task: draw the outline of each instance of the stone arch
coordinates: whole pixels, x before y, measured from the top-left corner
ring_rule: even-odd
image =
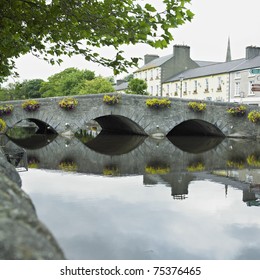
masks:
[[[105,115],[98,117],[94,118],[95,122],[96,120],[102,128],[102,133],[117,134],[121,134],[140,135],[147,135],[144,130],[140,125],[133,121],[129,118],[121,115]]]
[[[181,122],[177,125],[171,130],[169,132],[166,136],[208,136],[221,137],[225,137],[224,133],[215,125],[206,121],[199,119],[192,119]]]

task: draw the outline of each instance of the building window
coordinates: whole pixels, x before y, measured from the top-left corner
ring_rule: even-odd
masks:
[[[151,69],[150,72],[150,79],[153,80],[153,69]]]
[[[156,79],[159,79],[159,69],[160,68],[156,69]]]
[[[207,77],[205,80],[205,92],[209,92],[209,81]]]
[[[222,82],[221,77],[218,77],[218,84],[217,91],[221,91],[222,90],[221,83]]]
[[[194,82],[194,93],[197,93],[198,85],[198,83],[196,79]]]
[[[151,95],[153,95],[153,86],[151,86]]]
[[[157,85],[156,88],[156,93],[158,97],[159,94],[159,85]]]
[[[184,82],[184,92],[182,93],[187,94],[187,82]]]
[[[248,95],[254,95],[256,94],[252,91],[253,81],[249,81]]]
[[[235,85],[235,96],[238,97],[239,96],[240,98],[240,82],[236,82]]]
[[[167,86],[166,93],[168,97],[170,92],[170,87],[168,83]]]
[[[147,82],[147,71],[145,71],[145,79]]]

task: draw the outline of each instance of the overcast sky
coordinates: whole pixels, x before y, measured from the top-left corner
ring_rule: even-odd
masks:
[[[260,38],[259,33],[260,19],[259,12],[260,4],[259,0],[238,1],[236,0],[191,0],[190,9],[196,14],[191,23],[187,23],[179,28],[174,30],[173,33],[175,40],[167,49],[162,50],[154,49],[146,45],[128,46],[125,48],[127,57],[134,56],[142,57],[147,53],[159,54],[160,56],[170,54],[174,44],[182,44],[189,45],[191,49],[191,57],[196,60],[224,61],[226,56],[227,42],[229,36],[231,41],[231,54],[233,59],[245,57],[245,47],[251,45],[260,46]],[[49,76],[59,72],[69,67],[75,67],[81,69],[88,69],[94,71],[98,75],[109,76],[113,75],[113,71],[96,64],[86,62],[83,57],[77,56],[70,58],[65,58],[64,63],[60,66],[53,66],[28,54],[22,57],[17,60],[17,70],[20,75],[20,80],[40,78],[46,80]],[[111,55],[111,50],[105,47],[102,54]],[[160,0],[152,0],[151,2],[156,2],[157,6]],[[125,73],[116,77],[119,78],[126,75]],[[8,81],[12,82],[15,80],[11,79]],[[129,70],[132,73],[135,69]]]

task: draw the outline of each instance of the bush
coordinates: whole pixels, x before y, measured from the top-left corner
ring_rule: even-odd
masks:
[[[234,116],[244,116],[246,112],[247,109],[246,106],[242,105],[238,105],[240,106],[230,107],[227,109],[227,112],[230,114]]]
[[[151,98],[153,99],[147,99],[146,101],[146,105],[150,108],[157,108],[155,109],[164,108],[170,108],[171,106],[171,102],[170,100],[165,98],[161,99],[155,98]]]
[[[6,115],[10,115],[12,113],[14,106],[12,105],[4,105],[0,106],[0,116]]]
[[[74,98],[66,98],[62,99],[59,103],[59,106],[63,109],[68,110],[72,110],[77,107],[78,104],[78,100]]]
[[[118,95],[104,95],[103,100],[103,102],[109,105],[114,105],[119,103],[120,101],[120,96]]]
[[[29,112],[32,112],[38,110],[40,106],[40,103],[38,101],[34,100],[29,100],[25,101],[22,105],[22,107],[25,111]]]
[[[2,119],[0,119],[0,133],[3,133],[4,132],[6,128],[6,124],[4,120]]]
[[[251,111],[248,115],[249,122],[250,121],[254,123],[257,123],[260,119],[260,112],[253,110],[255,111]]]
[[[198,102],[189,102],[188,105],[189,109],[193,110],[195,112],[201,112],[206,110],[206,103]]]

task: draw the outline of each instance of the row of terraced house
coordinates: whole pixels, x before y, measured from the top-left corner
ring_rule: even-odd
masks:
[[[185,45],[174,45],[172,54],[161,57],[157,55],[145,55],[144,60],[144,65],[134,72],[134,78],[142,79],[146,81],[148,94],[152,96],[156,96],[173,97],[191,99],[219,101],[232,102],[236,102],[253,105],[260,105],[260,47],[251,46],[246,47],[245,58],[233,60],[231,59],[230,42],[228,44],[225,62],[218,62],[194,60],[190,57],[190,47]],[[126,89],[127,84],[119,80],[116,89],[122,92]]]

